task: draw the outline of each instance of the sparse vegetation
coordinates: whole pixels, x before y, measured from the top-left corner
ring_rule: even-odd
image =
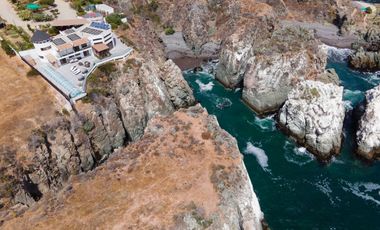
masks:
[[[165,29],[165,34],[167,35],[171,35],[175,33],[175,31],[171,26],[166,28]]]
[[[10,46],[16,50],[17,51],[33,48],[33,44],[30,42],[30,38],[28,34],[20,27],[17,27],[13,25],[9,24],[8,23],[4,29],[0,30],[0,35],[8,44]]]
[[[149,19],[158,25],[161,23],[161,20],[159,16],[156,12],[157,11],[159,7],[159,3],[155,0],[153,0],[146,4],[144,4],[136,5],[132,10],[134,14],[137,14]]]
[[[9,44],[6,40],[2,40],[1,42],[1,46],[3,50],[4,50],[6,54],[10,56],[14,56],[15,54],[15,53],[12,48],[11,48]]]
[[[112,29],[117,29],[120,25],[124,24],[122,22],[122,16],[119,14],[113,13],[115,14],[111,14],[106,17],[106,21],[111,25]]]
[[[88,134],[90,132],[94,129],[95,125],[94,126],[93,122],[89,121],[87,121],[83,124],[83,128],[84,132]]]
[[[38,76],[39,74],[39,72],[33,68],[31,69],[27,72],[27,76],[29,77]]]

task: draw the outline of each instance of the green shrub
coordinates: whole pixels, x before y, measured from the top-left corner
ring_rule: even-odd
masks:
[[[115,63],[109,62],[110,63],[106,63],[102,65],[99,67],[98,68],[104,75],[109,76],[112,72],[116,71],[116,68]]]
[[[54,5],[55,0],[39,0],[39,4],[44,5],[51,5],[49,6]]]
[[[165,34],[167,35],[171,35],[175,33],[175,30],[171,27],[169,27],[165,29]]]
[[[33,13],[32,15],[32,19],[37,22],[41,22],[54,20],[52,19],[54,18],[50,15],[45,14],[41,13]]]
[[[36,76],[39,75],[39,72],[33,68],[31,69],[27,72],[27,76],[30,77]]]
[[[18,12],[18,16],[24,21],[28,21],[32,19],[32,12],[28,10],[22,10]]]
[[[114,13],[109,15],[106,18],[107,23],[111,24],[111,25],[116,27],[116,28],[120,25],[122,24],[122,16],[118,14]]]
[[[94,126],[93,122],[89,121],[87,121],[83,124],[83,128],[84,132],[88,134],[90,132],[94,129],[95,125]]]
[[[1,42],[1,46],[2,48],[8,56],[14,56],[15,54],[14,50],[12,49],[6,40],[2,40]]]

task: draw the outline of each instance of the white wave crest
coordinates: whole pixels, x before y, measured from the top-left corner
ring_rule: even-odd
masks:
[[[273,121],[273,116],[262,118],[262,119],[256,116],[255,119],[254,124],[263,130],[267,130],[274,131],[276,129],[274,119]]]
[[[284,147],[283,147],[285,154],[285,158],[288,162],[301,166],[305,165],[313,161],[314,160],[314,156],[310,153],[308,152],[306,148],[302,147],[298,147],[290,141],[286,141]]]
[[[244,153],[249,154],[251,154],[255,156],[257,160],[257,161],[262,168],[266,171],[268,167],[268,158],[264,150],[254,146],[251,142],[247,142],[247,146],[244,152]]]
[[[207,91],[211,91],[213,89],[214,85],[214,83],[212,82],[210,82],[206,84],[202,83],[200,80],[196,80],[196,82],[199,86],[200,87],[200,91],[204,92]]]
[[[336,62],[344,62],[347,60],[348,56],[352,54],[353,50],[345,48],[346,49],[338,48],[326,45],[323,45],[323,49],[327,49],[328,57],[331,61]]]
[[[365,182],[351,183],[344,181],[343,182],[345,185],[342,187],[344,191],[349,192],[350,192],[356,196],[365,200],[370,201],[376,204],[376,205],[380,205],[380,185],[370,182]]]

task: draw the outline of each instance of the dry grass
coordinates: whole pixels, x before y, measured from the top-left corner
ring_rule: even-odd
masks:
[[[0,118],[0,146],[8,145],[22,149],[26,146],[27,138],[32,130],[55,116],[55,111],[59,110],[55,98],[54,93],[49,84],[39,76],[29,77],[25,74],[31,69],[26,65],[17,57],[10,58],[0,49]]]

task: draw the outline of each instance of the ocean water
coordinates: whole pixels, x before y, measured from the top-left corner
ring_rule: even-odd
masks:
[[[195,92],[196,99],[212,114],[216,115],[221,126],[236,138],[240,149],[243,154],[245,163],[265,217],[271,229],[380,229],[380,163],[367,164],[357,159],[353,153],[353,125],[351,113],[348,110],[344,130],[345,139],[341,154],[326,165],[319,164],[306,149],[298,146],[284,134],[277,130],[273,117],[259,119],[241,100],[241,90],[227,90],[215,80],[212,75],[205,73],[194,73],[188,71],[183,74]],[[364,97],[364,92],[380,83],[380,78],[375,74],[368,74],[351,71],[340,59],[332,56],[327,67],[335,68],[340,76],[341,83],[345,88],[344,99],[349,110],[356,106]]]

